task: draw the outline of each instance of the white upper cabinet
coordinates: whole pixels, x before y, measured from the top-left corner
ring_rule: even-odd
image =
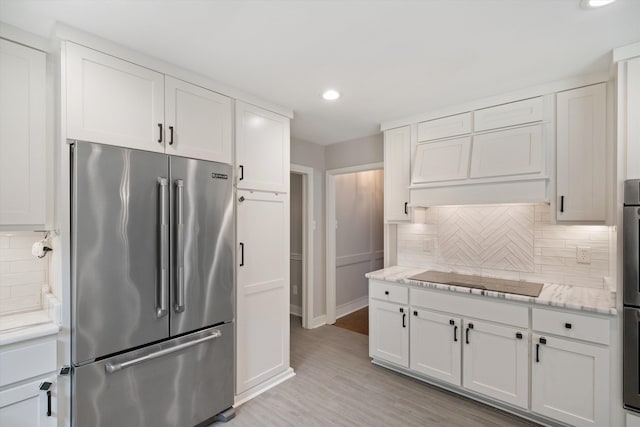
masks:
[[[163,74],[67,41],[66,46],[66,95],[67,137],[71,139],[85,140],[164,153],[164,75]]]
[[[45,174],[46,144],[46,58],[44,53],[15,43],[0,39],[0,153],[0,225],[44,225],[46,221],[46,185]]]
[[[165,76],[165,112],[166,134],[166,153],[175,155],[232,164],[232,131],[231,127],[232,119],[232,107],[230,98],[200,87],[169,76]]]
[[[558,93],[557,98],[557,191],[556,212],[558,221],[606,221],[606,87],[603,83]]]
[[[249,189],[265,191],[284,192],[289,192],[289,174],[290,140],[289,119],[285,117],[243,102],[236,102],[236,142],[237,188],[242,189]]]
[[[478,132],[493,129],[541,121],[543,118],[543,97],[534,98],[496,106],[475,111],[474,116],[474,131]]]
[[[385,131],[384,136],[384,213],[385,221],[391,222],[410,221],[410,213],[408,205],[409,201],[410,169],[410,158],[411,128],[408,126]]]
[[[471,132],[472,114],[470,112],[423,122],[418,124],[418,140],[419,142],[467,134]]]
[[[544,153],[541,126],[537,125],[477,135],[474,138],[471,159],[470,178],[486,178],[515,175],[536,174],[542,173],[544,169]]]
[[[428,183],[441,181],[460,180],[468,178],[469,169],[469,162],[471,143],[471,137],[465,137],[456,139],[427,143],[419,144],[416,148],[413,169],[412,184]]]

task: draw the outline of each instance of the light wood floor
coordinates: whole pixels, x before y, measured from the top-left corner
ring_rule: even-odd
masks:
[[[518,418],[475,402],[438,389],[372,364],[368,356],[368,336],[328,325],[312,330],[301,329],[300,318],[292,316],[291,327],[291,364],[297,375],[293,378],[237,408],[237,417],[225,425],[230,427],[255,426],[471,426],[530,426],[534,425]]]

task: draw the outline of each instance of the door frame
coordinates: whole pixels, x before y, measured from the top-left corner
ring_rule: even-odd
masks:
[[[335,179],[337,175],[375,170],[384,169],[384,162],[378,162],[342,168],[326,170],[326,225],[325,229],[326,239],[326,300],[327,304],[326,309],[326,324],[334,324],[336,320],[336,231],[337,223],[336,219],[335,186]]]
[[[314,169],[310,167],[296,164],[290,164],[290,173],[298,174],[302,176],[302,223],[302,252],[302,282],[301,286],[302,298],[302,327],[306,329],[311,329],[313,324],[313,313],[314,277],[314,256],[313,252],[315,223],[313,218],[314,184]]]

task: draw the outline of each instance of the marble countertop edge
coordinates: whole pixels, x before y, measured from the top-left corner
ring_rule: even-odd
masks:
[[[538,297],[534,297],[490,291],[479,289],[439,283],[415,281],[407,278],[425,272],[425,268],[398,266],[393,266],[365,274],[368,279],[388,281],[422,287],[508,300],[544,306],[563,308],[586,312],[615,316],[619,313],[611,303],[611,291],[604,289],[585,288],[573,286],[548,283],[544,283],[543,289]]]

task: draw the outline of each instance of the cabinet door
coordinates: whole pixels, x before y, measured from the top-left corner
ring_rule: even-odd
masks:
[[[166,153],[180,156],[226,163],[231,163],[231,99],[227,97],[169,76],[165,76],[165,103],[166,137]]]
[[[46,62],[45,53],[0,39],[0,153],[0,225],[44,225],[46,220],[45,205],[46,196],[45,175],[45,157],[46,153],[45,136],[45,115],[46,95],[45,90]]]
[[[531,174],[542,174],[545,170],[544,148],[541,125],[536,125],[478,135],[474,137],[471,159],[470,178],[485,178]]]
[[[606,221],[606,133],[606,88],[604,83],[559,93],[557,99],[557,221]]]
[[[409,367],[409,332],[408,327],[409,323],[407,306],[390,303],[374,300],[370,300],[370,356],[379,359],[387,361],[403,367]]]
[[[268,193],[254,193],[239,191],[237,209],[237,254],[236,258],[237,272],[237,355],[236,395],[265,381],[289,368],[289,203],[287,195]]]
[[[66,98],[67,138],[82,140],[164,153],[164,76],[159,73],[100,52],[67,42],[66,47]]]
[[[289,166],[290,138],[289,119],[287,118],[252,105],[241,102],[236,102],[236,163],[238,168],[237,173],[237,188],[270,191],[289,192]]]
[[[411,316],[410,335],[410,369],[458,386],[461,385],[461,319],[413,307]]]
[[[602,426],[609,425],[609,352],[607,348],[558,338],[538,335],[534,334],[532,350],[532,410],[538,413],[568,424],[580,427],[585,426]]]
[[[55,408],[57,408],[55,382],[50,390],[51,392],[51,415],[47,415],[48,409],[48,397],[46,392],[38,389],[42,381],[37,381],[10,388],[0,392],[0,426],[7,426],[36,427],[52,427],[56,425],[56,413]]]
[[[416,147],[415,161],[413,167],[412,183],[415,184],[464,179],[468,178],[469,164],[469,158],[471,143],[471,137],[465,137],[451,140],[421,144]]]
[[[384,136],[384,218],[386,222],[410,221],[408,205],[409,201],[410,169],[410,142],[411,130],[409,126],[385,131]]]
[[[473,321],[465,320],[464,329],[463,370],[464,374],[463,387],[526,409],[528,405],[528,331],[514,328],[495,325],[479,321]]]

